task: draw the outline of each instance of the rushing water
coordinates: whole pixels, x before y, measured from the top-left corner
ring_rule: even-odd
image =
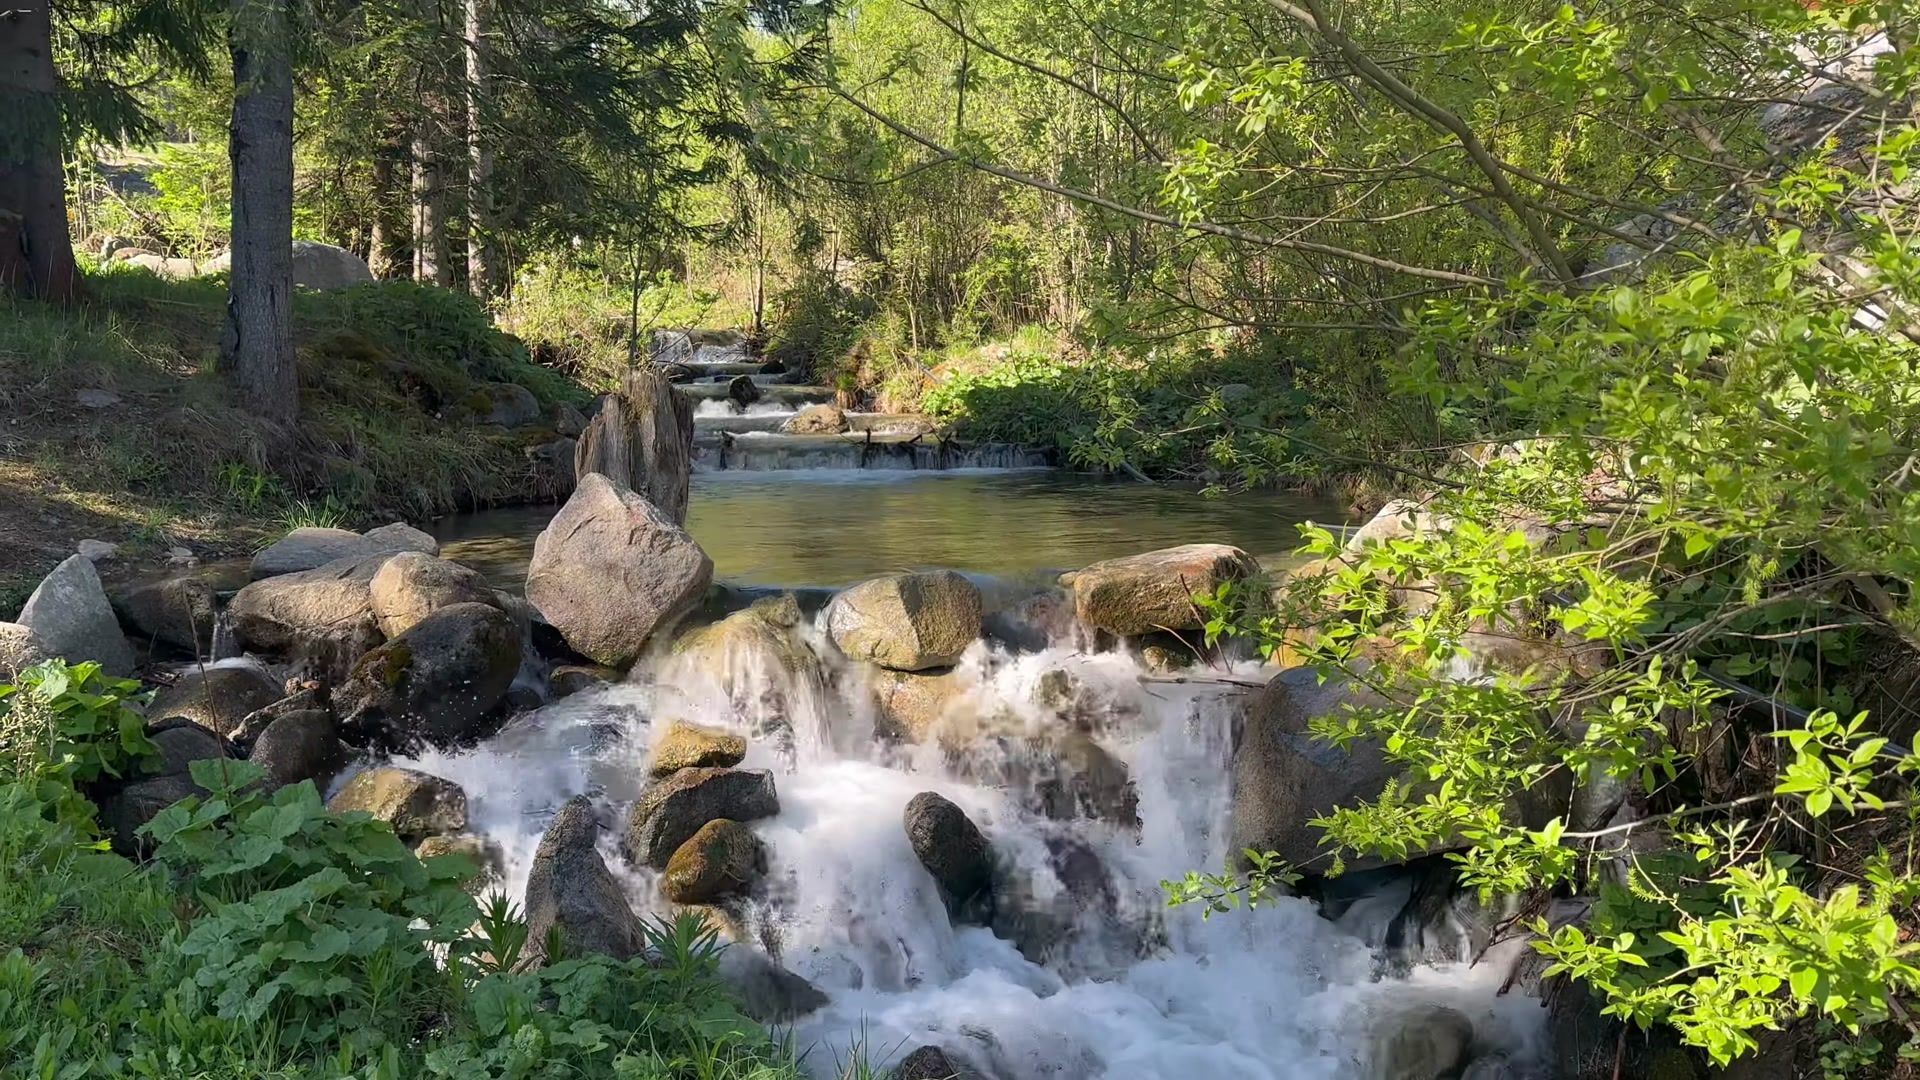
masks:
[[[1021,582],[1102,559],[1183,543],[1218,542],[1240,546],[1268,563],[1282,562],[1296,545],[1298,522],[1339,523],[1343,517],[1332,501],[1272,491],[1212,498],[1188,491],[1048,470],[912,472],[852,469],[752,471],[696,474],[687,527],[715,562],[717,579],[733,584],[787,587],[842,585],[889,572],[942,566]],[[433,527],[446,556],[479,568],[504,587],[521,587],[534,538],[554,513],[551,507],[526,507],[457,515]]]

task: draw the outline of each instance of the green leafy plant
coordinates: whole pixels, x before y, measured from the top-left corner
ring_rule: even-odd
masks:
[[[53,659],[20,672],[13,683],[0,684],[0,766],[4,779],[26,785],[58,820],[90,824],[94,809],[81,792],[86,786],[102,779],[122,777],[157,753],[145,733],[144,697],[137,682],[105,676],[94,661],[71,666]]]

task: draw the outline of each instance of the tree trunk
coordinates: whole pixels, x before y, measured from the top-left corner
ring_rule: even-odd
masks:
[[[7,116],[0,116],[0,290],[63,304],[75,300],[81,292],[81,279],[75,261],[68,227],[62,157],[60,84],[52,53],[51,16],[46,2],[0,10],[0,101],[5,101]]]
[[[261,417],[289,426],[298,413],[298,388],[291,329],[291,235],[293,223],[293,140],[294,94],[286,0],[231,0],[229,42],[235,86],[230,136],[232,172],[231,275],[222,357],[244,405]]]
[[[484,121],[490,118],[488,81],[489,47],[485,35],[491,17],[489,0],[467,0],[466,12],[467,64],[467,146],[469,159],[468,218],[468,288],[475,297],[488,301],[500,290],[499,254],[494,241],[493,171],[494,157],[489,135],[484,129]]]
[[[374,214],[369,245],[369,267],[376,279],[410,275],[412,257],[408,230],[400,211],[409,201],[407,193],[396,189],[405,155],[401,132],[393,132],[377,149],[372,162]]]
[[[451,251],[447,225],[445,163],[438,146],[438,133],[435,129],[440,112],[430,102],[423,117],[415,124],[412,145],[413,166],[412,187],[414,203],[414,276],[416,280],[451,287],[453,283]]]
[[[575,463],[576,478],[594,471],[646,498],[676,523],[685,524],[690,488],[693,433],[693,408],[691,398],[674,390],[663,372],[649,366],[630,373],[621,393],[607,396],[578,442]]]

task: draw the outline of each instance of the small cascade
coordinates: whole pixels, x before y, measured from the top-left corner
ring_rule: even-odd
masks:
[[[1380,1045],[1409,1015],[1444,1007],[1472,1024],[1474,1050],[1528,1063],[1537,1053],[1538,1002],[1500,993],[1505,963],[1398,964],[1381,948],[1421,887],[1419,873],[1359,889],[1337,923],[1304,899],[1283,898],[1207,920],[1194,908],[1167,909],[1161,882],[1225,864],[1237,698],[1219,685],[1147,683],[1135,657],[1061,639],[1028,651],[976,641],[953,668],[924,674],[890,673],[845,661],[827,639],[821,615],[805,616],[790,602],[739,612],[641,663],[625,683],[580,693],[524,715],[474,751],[429,754],[409,763],[466,787],[473,826],[500,844],[505,889],[519,896],[544,824],[568,797],[588,792],[622,821],[645,780],[650,749],[673,721],[689,721],[747,737],[746,767],[773,772],[779,813],[751,824],[767,851],[767,872],[749,894],[715,909],[739,948],[763,953],[824,993],[827,1003],[792,1022],[792,1041],[819,1080],[839,1080],[848,1061],[864,1060],[880,1076],[915,1047],[940,1046],[954,1062],[1000,1080],[1187,1080],[1197,1076],[1274,1080],[1373,1080]],[[902,826],[906,806],[924,791],[949,799],[984,833],[995,866],[988,908],[952,917]],[[602,849],[638,913],[671,915],[657,872],[625,863],[611,834]],[[918,744],[875,736],[901,720],[882,699],[905,686],[924,704]]]
[[[838,435],[792,435],[768,432],[720,433],[696,437],[695,468],[708,471],[734,470],[761,471],[803,469],[894,469],[898,470],[1013,469],[1043,468],[1052,464],[1046,451],[1004,443],[965,444],[924,435],[854,432]]]
[[[209,659],[216,662],[240,657],[244,654],[233,626],[230,613],[223,607],[215,616],[211,634]]]

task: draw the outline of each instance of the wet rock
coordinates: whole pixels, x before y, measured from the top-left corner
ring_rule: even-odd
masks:
[[[742,409],[761,399],[763,392],[749,375],[738,375],[728,382],[727,399]]]
[[[633,807],[622,848],[628,860],[663,869],[673,854],[707,823],[722,818],[743,822],[774,816],[780,811],[771,772],[716,768],[685,768],[645,788]]]
[[[45,644],[30,628],[12,622],[0,622],[0,681],[10,681],[21,671],[43,662],[52,656]]]
[[[1398,772],[1375,743],[1359,739],[1347,751],[1316,740],[1307,727],[1312,718],[1333,713],[1348,702],[1362,703],[1369,699],[1342,681],[1319,682],[1315,668],[1295,668],[1281,673],[1248,701],[1244,727],[1232,759],[1233,784],[1230,850],[1274,851],[1296,868],[1323,869],[1331,859],[1320,847],[1321,831],[1307,823],[1335,808],[1375,799]],[[1350,860],[1349,870],[1380,864],[1378,859]]]
[[[882,738],[917,743],[944,736],[943,741],[964,738],[970,725],[966,698],[972,684],[954,671],[899,672],[873,667],[868,672],[868,683],[876,706],[876,735]]]
[[[415,855],[422,860],[451,855],[464,857],[473,863],[478,872],[465,883],[466,891],[478,896],[502,879],[504,855],[499,845],[483,837],[468,833],[429,836],[416,846]]]
[[[1375,1074],[1382,1080],[1442,1080],[1456,1075],[1469,1058],[1474,1032],[1471,1020],[1457,1011],[1443,1006],[1429,1004],[1415,1008],[1389,1020],[1378,1047]]]
[[[474,392],[469,408],[477,423],[510,428],[524,427],[542,420],[542,408],[534,393],[515,383],[494,382],[481,384]]]
[[[1157,630],[1198,629],[1204,621],[1192,598],[1197,594],[1213,592],[1221,582],[1247,579],[1259,573],[1258,564],[1241,549],[1219,544],[1191,544],[1100,562],[1061,577],[1060,584],[1072,591],[1077,619],[1089,626],[1122,636],[1147,634]]]
[[[482,577],[472,569],[420,552],[403,552],[385,560],[369,582],[369,603],[377,626],[387,638],[396,638],[411,629],[432,612],[455,604],[476,603],[499,606],[493,592]]]
[[[805,979],[777,965],[754,949],[737,945],[723,949],[719,958],[718,975],[747,1016],[763,1024],[787,1024],[827,1004],[829,997]]]
[[[140,584],[111,593],[110,599],[117,614],[133,635],[147,640],[150,645],[164,645],[189,655],[206,656],[210,654],[214,627],[218,617],[218,601],[213,585],[202,575],[184,574]]]
[[[904,826],[915,856],[934,878],[952,919],[978,918],[981,907],[990,906],[993,869],[991,848],[982,833],[958,806],[934,792],[922,792],[909,801],[904,813]]]
[[[953,1063],[944,1050],[934,1046],[923,1046],[908,1054],[889,1074],[888,1080],[978,1080],[977,1074]]]
[[[585,796],[576,796],[560,810],[542,838],[530,869],[524,903],[528,928],[525,965],[535,969],[548,960],[547,942],[556,930],[565,955],[603,954],[622,961],[639,954],[645,947],[645,936],[622,887],[605,864],[596,845],[601,825],[593,806]]]
[[[438,555],[438,543],[424,532],[401,523],[394,523],[359,534],[344,529],[320,527],[300,527],[255,555],[249,572],[255,580],[316,569],[344,559],[363,559],[371,556],[396,554],[403,551],[417,551]]]
[[[1129,955],[1145,956],[1160,928],[1156,919],[1121,918],[1117,894],[1099,854],[1085,842],[1063,833],[1046,834],[1047,866],[1056,884],[1037,889],[1034,874],[1018,867],[1005,867],[995,876],[992,927],[994,935],[1009,941],[1031,962],[1060,970],[1077,970],[1074,954],[1083,924],[1099,926],[1102,938],[1114,941],[1133,939]]]
[[[792,434],[836,434],[848,431],[850,426],[844,411],[832,404],[814,404],[801,409],[783,424],[780,430]]]
[[[1050,588],[1026,597],[1002,609],[988,613],[983,620],[982,634],[991,641],[1020,652],[1040,652],[1057,643],[1075,642],[1088,635],[1075,616],[1072,595],[1066,589]]]
[[[287,694],[279,699],[248,714],[242,719],[236,729],[227,734],[230,739],[242,745],[250,745],[276,720],[290,713],[317,710],[330,713],[330,691],[321,684],[312,680],[293,679],[287,683]]]
[[[114,677],[132,674],[136,661],[108,600],[93,562],[79,554],[62,561],[35,589],[20,612],[17,623],[31,630],[48,652],[73,664],[89,661],[99,662],[103,672]]]
[[[1176,650],[1168,646],[1150,645],[1142,648],[1140,654],[1141,665],[1148,673],[1159,675],[1171,675],[1190,667],[1193,660],[1192,655],[1182,650]]]
[[[384,766],[358,772],[328,801],[328,809],[339,813],[362,811],[391,825],[396,836],[414,844],[428,836],[463,832],[468,825],[468,799],[461,786],[449,780],[407,768]]]
[[[270,722],[253,742],[248,759],[266,769],[268,786],[277,788],[311,780],[321,792],[348,762],[349,752],[339,738],[333,717],[328,711],[315,709],[289,712]]]
[[[521,638],[510,617],[495,606],[463,602],[432,612],[404,634],[369,652],[354,664],[347,681],[333,693],[349,741],[362,741],[393,749],[413,749],[423,744],[444,748],[465,743],[486,733],[489,715],[503,701],[521,665]]]
[[[706,904],[747,889],[766,872],[767,861],[764,846],[747,826],[729,819],[717,819],[706,824],[676,850],[668,862],[662,878],[663,891],[669,900],[681,904]]]
[[[836,645],[848,656],[894,670],[915,671],[952,665],[981,632],[982,602],[978,589],[963,576],[950,570],[889,576],[861,583],[836,595],[828,608],[828,629]]]
[[[586,474],[568,502],[535,542],[526,596],[577,652],[601,664],[629,667],[655,632],[697,605],[712,577],[712,562],[686,532],[640,496],[597,474]]]
[[[284,696],[284,686],[259,665],[248,660],[190,668],[180,673],[174,682],[157,693],[147,711],[147,716],[153,719],[184,718],[230,739],[248,715],[277,701]]]
[[[218,735],[188,720],[163,721],[150,727],[147,734],[158,750],[158,758],[127,781],[109,782],[90,794],[100,809],[100,821],[116,852],[131,857],[145,855],[151,845],[137,831],[165,808],[191,795],[203,796],[208,793],[191,779],[191,763],[203,760],[223,760],[233,757],[230,745]]]
[[[591,665],[561,665],[552,669],[548,679],[551,695],[555,700],[619,681],[622,674],[614,669]]]
[[[788,731],[797,705],[796,696],[816,695],[822,685],[819,657],[791,630],[799,622],[796,602],[790,612],[776,601],[764,601],[686,634],[674,643],[672,652],[680,669],[716,687],[730,703],[734,717],[758,734]]]
[[[1070,730],[1043,741],[1050,746],[1052,769],[1036,781],[1035,790],[1043,813],[1060,821],[1083,816],[1136,830],[1139,826],[1138,795],[1126,766],[1085,733]]]
[[[250,650],[286,654],[326,649],[348,663],[382,639],[371,611],[370,582],[389,555],[345,558],[318,568],[272,576],[246,585],[230,600],[227,611],[234,630],[242,645]]]
[[[744,738],[726,731],[682,721],[674,721],[654,747],[651,755],[650,772],[657,780],[685,768],[730,767],[739,764],[746,754],[747,744]]]

